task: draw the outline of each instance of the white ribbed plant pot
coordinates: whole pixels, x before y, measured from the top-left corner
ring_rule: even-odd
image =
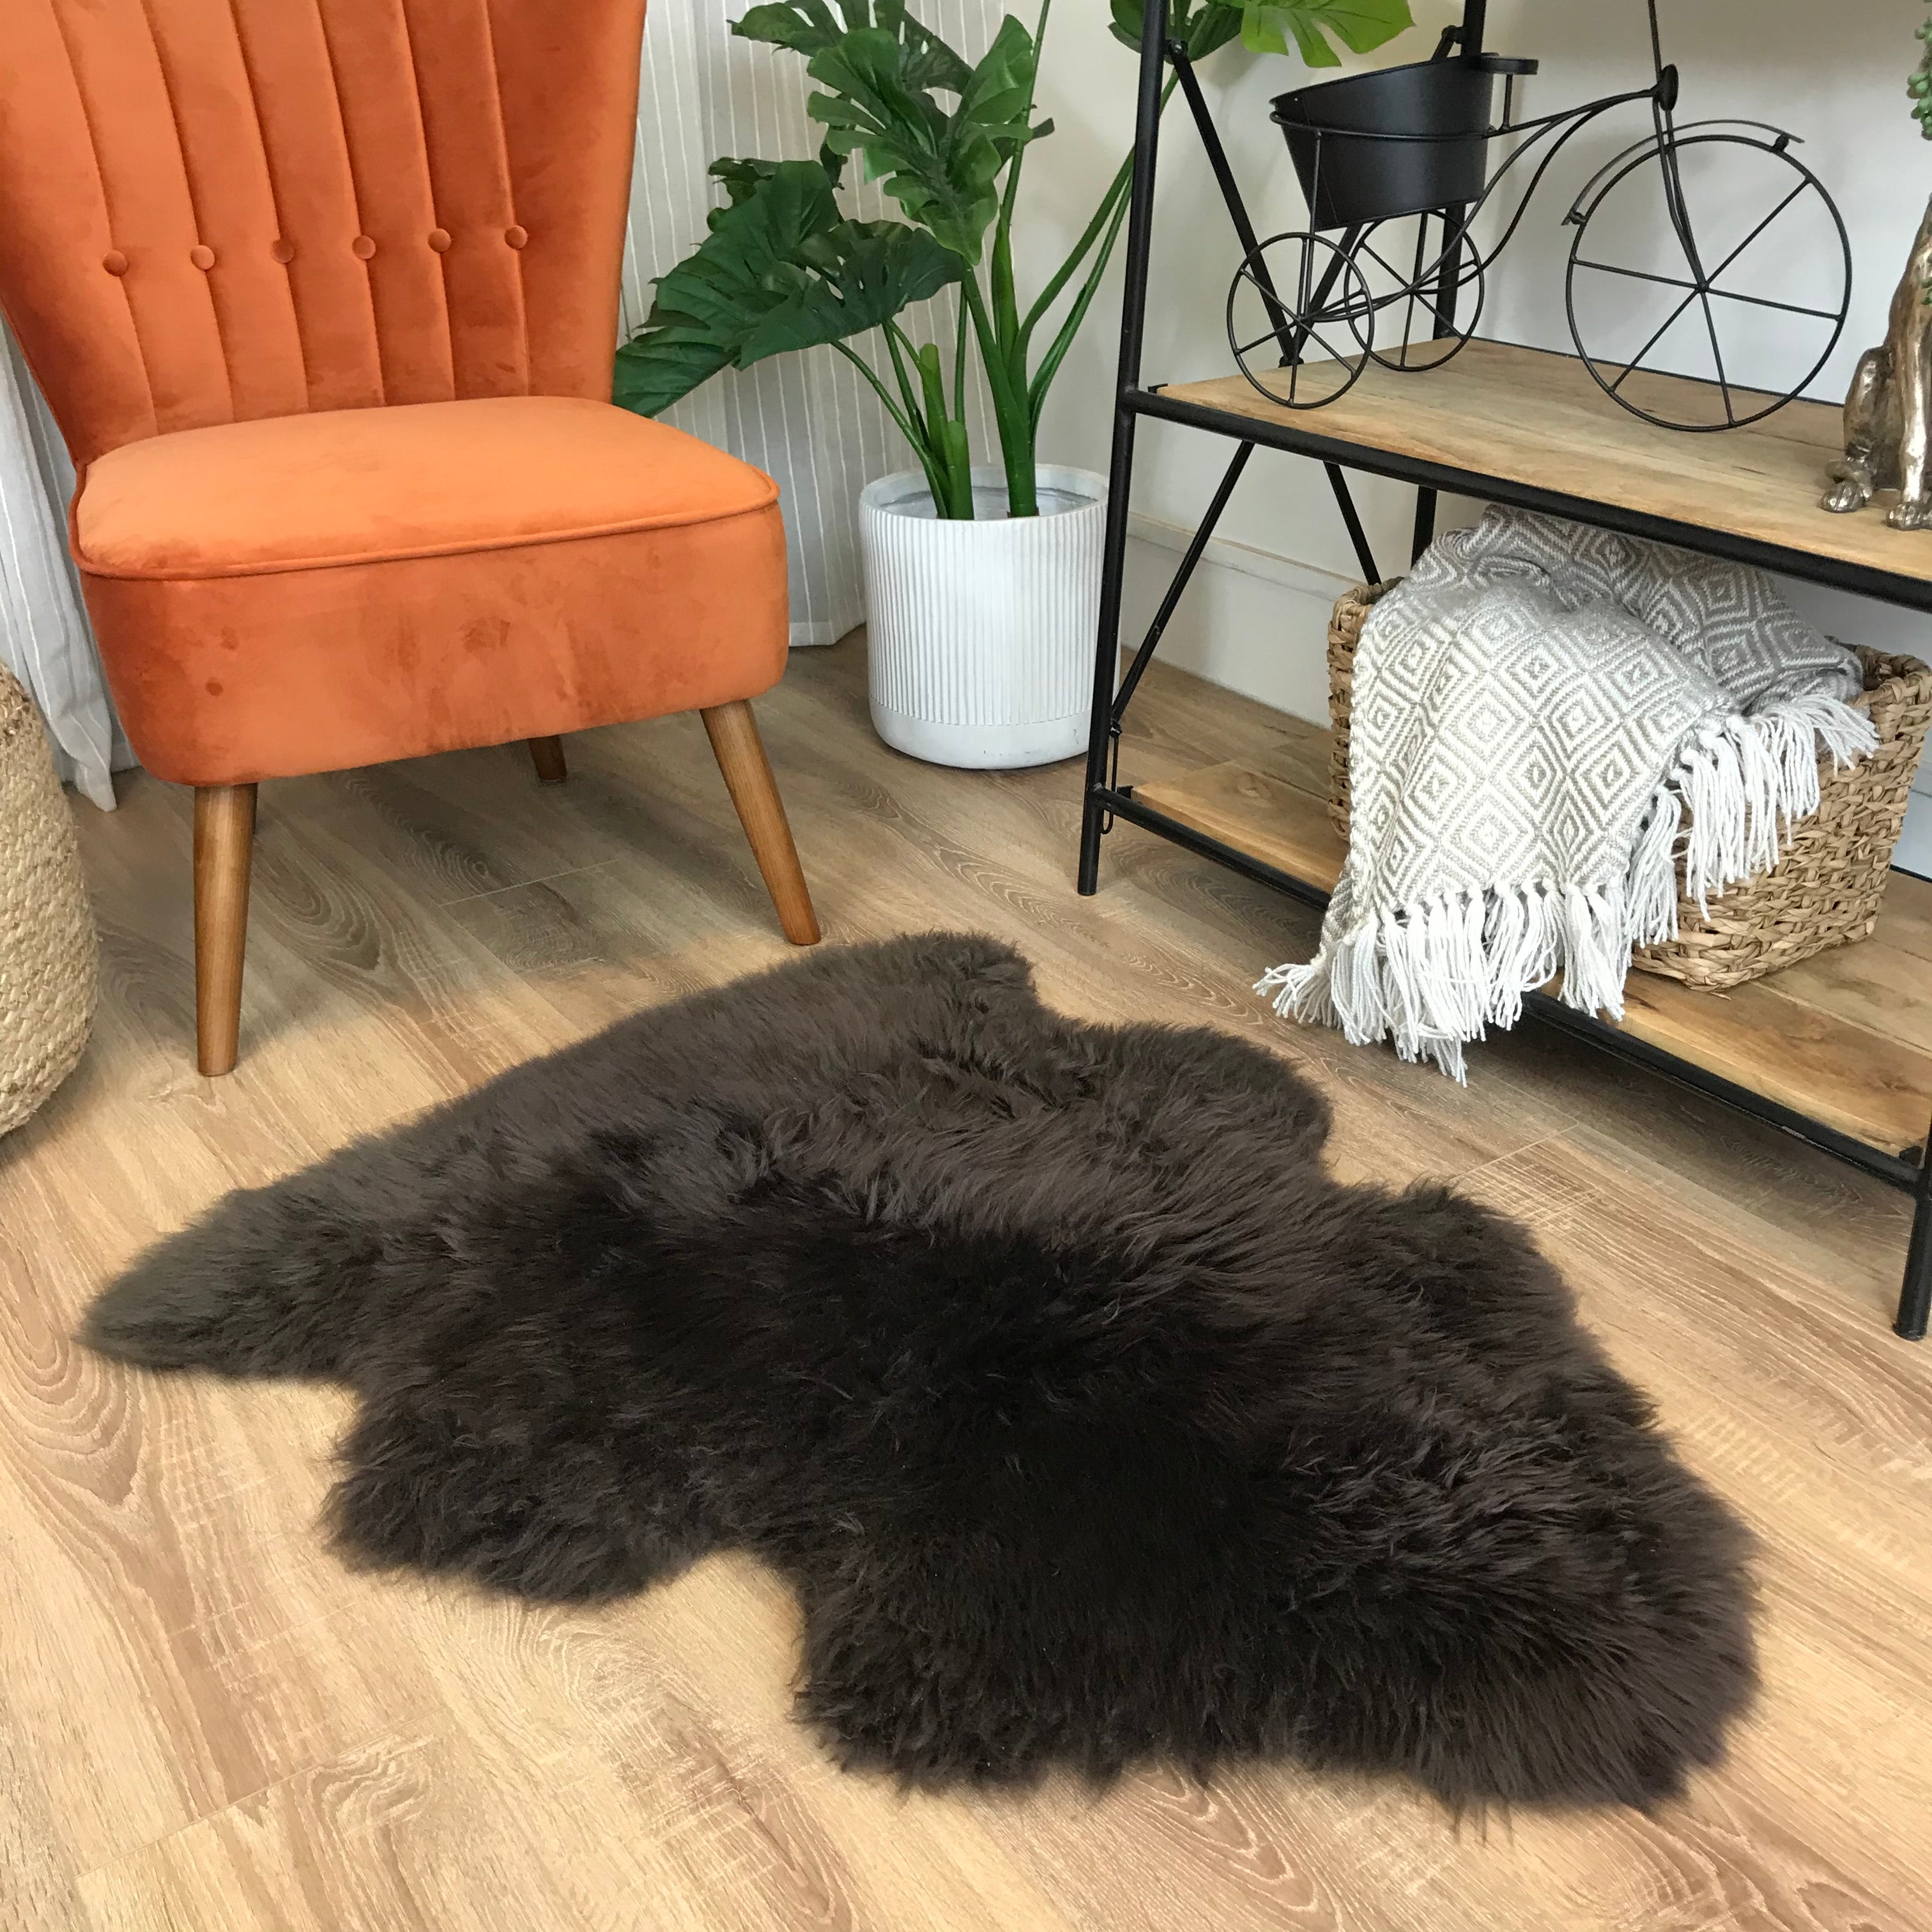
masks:
[[[1105,517],[1106,479],[1084,470],[1042,464],[1036,471],[1041,514],[1032,518],[1007,519],[1004,471],[993,465],[973,470],[977,518],[971,521],[938,519],[923,475],[903,472],[868,484],[859,500],[868,608],[870,706],[875,728],[890,746],[931,763],[980,769],[1030,766],[1068,758],[1086,746]]]

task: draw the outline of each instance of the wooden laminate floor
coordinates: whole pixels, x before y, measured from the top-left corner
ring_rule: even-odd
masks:
[[[1653,1392],[1688,1458],[1734,1500],[1762,1536],[1764,1698],[1726,1767],[1667,1812],[1453,1822],[1404,1790],[1250,1768],[1204,1790],[1151,1769],[1101,1795],[1058,1781],[1032,1793],[910,1797],[831,1769],[786,1714],[796,1620],[786,1592],[749,1561],[715,1560],[659,1592],[602,1611],[530,1608],[444,1586],[345,1572],[314,1530],[345,1403],[332,1391],[134,1375],[88,1358],[68,1337],[88,1292],[142,1244],[236,1184],[256,1183],[634,1009],[778,960],[785,951],[694,718],[575,738],[568,784],[540,790],[517,748],[265,787],[240,1071],[212,1083],[192,1072],[187,798],[137,777],[115,817],[79,812],[106,964],[97,1036],[76,1077],[0,1155],[0,1925],[35,1931],[564,1931],[564,1928],[1021,1928],[1041,1932],[1462,1932],[1462,1928],[1886,1928],[1932,1926],[1932,1354],[1887,1332],[1907,1222],[1903,1199],[1834,1162],[1658,1082],[1529,1030],[1477,1053],[1470,1089],[1271,1018],[1247,990],[1258,970],[1312,946],[1313,916],[1125,826],[1110,837],[1100,897],[1072,893],[1076,769],[1000,776],[928,769],[884,750],[866,724],[859,648],[805,655],[760,712],[831,941],[944,923],[1004,934],[1032,955],[1046,997],[1085,1015],[1211,1023],[1262,1041],[1313,1072],[1336,1100],[1335,1163],[1350,1176],[1448,1176],[1534,1224],[1619,1363]],[[1270,713],[1180,676],[1154,674],[1138,705],[1130,776],[1267,757],[1279,734]]]

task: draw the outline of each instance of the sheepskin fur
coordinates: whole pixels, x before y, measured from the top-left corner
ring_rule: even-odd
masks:
[[[340,1543],[365,1562],[456,1574],[541,1599],[592,1599],[640,1589],[726,1545],[755,1550],[791,1580],[804,1611],[800,1708],[842,1760],[923,1780],[1017,1778],[1056,1761],[1103,1775],[1150,1755],[1207,1772],[1228,1757],[1284,1754],[1316,1766],[1408,1774],[1448,1801],[1656,1802],[1710,1760],[1754,1684],[1744,1532],[1655,1432],[1648,1408],[1577,1324],[1567,1289],[1518,1226],[1444,1188],[1340,1186],[1320,1163],[1329,1112],[1319,1094],[1270,1054],[1211,1031],[1082,1024],[1043,1008],[1020,955],[986,938],[932,935],[834,952],[637,1017],[283,1182],[232,1195],[104,1292],[86,1324],[94,1348],[146,1366],[338,1378],[361,1399],[334,1505]]]

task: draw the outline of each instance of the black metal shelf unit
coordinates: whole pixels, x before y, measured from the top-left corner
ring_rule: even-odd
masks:
[[[1102,836],[1118,818],[1318,908],[1329,896],[1320,884],[1292,876],[1142,802],[1118,782],[1118,754],[1124,715],[1235,487],[1258,444],[1321,460],[1366,581],[1381,578],[1344,472],[1358,469],[1418,486],[1414,555],[1432,538],[1436,492],[1448,489],[1664,541],[1917,609],[1932,609],[1932,584],[1752,539],[1352,442],[1309,427],[1168,398],[1142,381],[1162,94],[1168,69],[1173,70],[1244,254],[1254,251],[1256,232],[1184,46],[1165,39],[1168,0],[1144,0],[1108,501],[1078,880],[1083,896],[1096,891]],[[1704,1093],[1844,1160],[1912,1195],[1916,1208],[1894,1328],[1904,1339],[1922,1340],[1932,1312],[1932,1146],[1904,1160],[1544,995],[1530,994],[1526,1011],[1600,1048]],[[1120,672],[1122,591],[1136,427],[1142,417],[1163,418],[1231,440],[1238,446],[1124,676]],[[1458,40],[1464,54],[1480,52],[1481,5],[1472,0]],[[1453,290],[1444,291],[1443,327],[1453,327]]]

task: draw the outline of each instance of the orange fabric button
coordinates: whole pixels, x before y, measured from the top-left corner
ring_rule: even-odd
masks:
[[[104,255],[101,265],[106,272],[116,276],[124,275],[128,271],[129,264],[127,256],[118,250],[111,250]]]
[[[526,232],[522,226],[513,225],[506,230],[504,238],[507,244],[513,249],[521,249],[525,246],[529,238]]]
[[[428,245],[434,250],[440,253],[447,251],[452,245],[452,238],[448,231],[439,226],[431,230],[428,237]]]
[[[292,261],[296,254],[295,245],[285,238],[278,238],[270,245],[269,251],[273,260],[279,263],[285,265]]]
[[[376,244],[374,240],[365,235],[359,235],[353,239],[351,245],[352,252],[358,258],[366,261],[373,256],[376,251]]]
[[[189,250],[189,258],[192,264],[200,269],[207,271],[214,266],[215,260],[214,251],[205,244],[197,244]]]

